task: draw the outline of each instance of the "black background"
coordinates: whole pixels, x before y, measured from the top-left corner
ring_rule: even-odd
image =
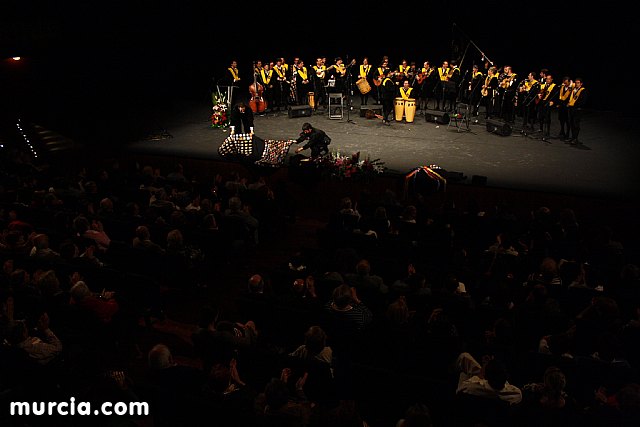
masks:
[[[117,143],[136,137],[160,113],[193,102],[207,103],[217,78],[222,76],[231,59],[238,59],[241,76],[248,80],[253,59],[269,60],[283,55],[290,63],[294,56],[302,57],[308,65],[313,65],[317,56],[360,60],[365,55],[376,65],[382,55],[389,55],[393,65],[405,58],[420,64],[426,59],[437,65],[468,49],[462,67],[463,71],[481,61],[483,51],[498,67],[509,63],[520,76],[548,67],[559,81],[562,76],[582,77],[591,94],[589,108],[627,112],[637,103],[632,77],[637,32],[631,11],[613,7],[538,2],[522,5],[493,1],[467,3],[445,2],[341,4],[324,2],[304,5],[294,3],[192,3],[172,1],[94,2],[20,2],[11,0],[0,5],[0,50],[3,117],[26,116],[87,142]],[[25,58],[18,63],[8,59],[16,54]]]

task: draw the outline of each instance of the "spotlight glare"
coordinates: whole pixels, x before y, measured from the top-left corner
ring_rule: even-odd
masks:
[[[22,58],[20,56],[16,56],[11,58],[13,59],[11,60],[16,61],[20,61]]]

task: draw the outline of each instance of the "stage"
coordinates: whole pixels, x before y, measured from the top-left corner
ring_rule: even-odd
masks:
[[[580,136],[581,146],[571,146],[556,138],[552,138],[549,143],[542,141],[539,134],[525,135],[521,133],[521,118],[517,119],[510,135],[504,136],[488,131],[482,108],[478,123],[470,122],[468,129],[464,122],[444,124],[427,121],[423,115],[416,115],[413,123],[393,122],[388,127],[379,120],[360,117],[359,95],[348,115],[346,107],[342,119],[331,119],[326,110],[320,110],[309,117],[290,118],[285,110],[255,117],[255,134],[264,139],[296,139],[303,123],[309,121],[313,126],[324,130],[333,139],[329,149],[349,154],[359,151],[364,156],[383,161],[389,174],[405,174],[417,166],[436,164],[449,172],[459,172],[466,178],[458,182],[471,184],[473,176],[486,177],[486,186],[574,195],[631,199],[637,196],[640,185],[637,162],[640,157],[640,149],[635,140],[639,125],[638,119],[611,112],[585,111]],[[211,104],[173,105],[155,121],[172,137],[147,138],[127,144],[128,152],[214,160],[223,160],[216,151],[229,134],[228,130],[210,128]],[[559,132],[559,123],[555,114],[552,119],[552,137]],[[297,146],[293,144],[289,157]]]

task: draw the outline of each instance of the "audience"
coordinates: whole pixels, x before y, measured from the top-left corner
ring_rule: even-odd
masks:
[[[333,199],[312,201],[333,214],[316,228],[330,233],[288,235],[295,218],[283,215],[282,207],[309,203],[270,183],[278,177],[257,173],[255,180],[237,172],[198,177],[180,163],[165,177],[157,166],[141,164],[129,175],[123,169],[83,167],[78,176],[50,176],[50,169],[4,178],[0,190],[0,259],[4,265],[0,278],[1,396],[36,395],[17,381],[25,366],[37,367],[36,379],[49,379],[56,389],[83,394],[95,376],[137,364],[148,350],[148,362],[127,387],[152,404],[153,425],[202,425],[201,420],[228,425],[362,426],[395,424],[399,427],[449,425],[461,396],[505,405],[512,425],[608,425],[637,425],[639,412],[640,326],[639,268],[633,240],[618,237],[628,225],[609,226],[606,218],[590,217],[570,208],[537,207],[501,202],[482,211],[483,199],[463,212],[450,200],[440,201],[427,196],[398,198],[388,189],[378,197],[368,191],[356,197],[340,195]],[[157,346],[162,328],[174,332],[182,327],[166,321],[146,322],[152,309],[178,311],[185,306],[187,339]],[[281,256],[291,261],[284,271],[273,260]],[[359,232],[368,239],[353,238]]]

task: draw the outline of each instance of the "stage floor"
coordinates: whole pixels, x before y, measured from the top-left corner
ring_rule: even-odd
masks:
[[[577,148],[552,137],[549,144],[538,138],[521,134],[521,119],[517,120],[509,137],[488,132],[481,109],[479,123],[471,123],[468,130],[462,123],[459,129],[453,123],[449,126],[426,121],[424,117],[417,114],[413,123],[393,122],[387,127],[378,119],[367,119],[359,115],[359,98],[347,116],[346,108],[342,119],[330,119],[326,110],[321,110],[310,117],[289,118],[287,112],[273,113],[255,117],[255,134],[264,139],[296,139],[303,123],[308,121],[315,127],[324,130],[333,139],[329,149],[347,153],[359,152],[364,156],[382,160],[390,173],[403,175],[417,166],[435,164],[450,172],[460,172],[467,177],[462,183],[470,183],[474,175],[486,177],[486,186],[530,190],[564,194],[631,199],[637,197],[640,186],[638,167],[640,148],[637,142],[638,119],[611,112],[585,111],[580,138],[583,145]],[[228,131],[210,128],[211,105],[174,106],[156,120],[173,137],[159,140],[141,140],[127,144],[128,152],[215,160],[224,160],[217,153],[217,149],[228,135]],[[559,132],[559,123],[554,115],[552,122],[552,136]]]

